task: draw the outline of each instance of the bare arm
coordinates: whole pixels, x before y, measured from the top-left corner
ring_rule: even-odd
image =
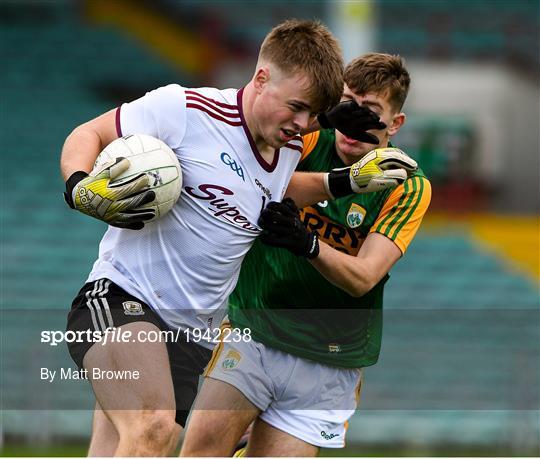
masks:
[[[357,256],[349,255],[334,249],[324,242],[320,242],[320,251],[318,257],[309,261],[325,278],[351,295],[357,297],[364,295],[376,285],[399,259],[402,255],[401,251],[393,241],[378,233],[370,233],[365,240]]]
[[[348,168],[335,169],[329,172],[295,172],[290,181],[285,196],[293,199],[299,208],[326,200],[331,200],[354,193],[361,193],[379,191],[385,188],[397,186],[405,181],[409,175],[417,171],[417,163],[397,148],[387,148],[372,151]]]
[[[293,199],[299,208],[314,204],[321,201],[333,199],[327,192],[324,185],[324,177],[328,173],[300,172],[295,172],[290,181],[284,197],[288,197]]]
[[[75,128],[65,141],[62,151],[60,165],[62,175],[65,181],[76,171],[81,171],[90,172],[97,157],[102,149],[118,137],[116,130],[116,109],[113,109]]]

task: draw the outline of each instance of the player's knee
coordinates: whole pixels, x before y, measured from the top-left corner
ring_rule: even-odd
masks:
[[[220,456],[221,454],[216,452],[216,448],[221,448],[224,446],[220,440],[223,438],[218,435],[215,435],[205,424],[195,423],[190,425],[183,443],[181,452],[181,456],[186,457],[198,457],[211,455],[214,456]]]
[[[126,436],[138,444],[143,445],[148,450],[143,453],[150,454],[167,454],[175,445],[179,431],[179,426],[176,424],[173,411],[155,410],[146,410],[139,413],[126,427],[121,434]]]
[[[177,426],[174,419],[174,415],[169,412],[157,411],[152,411],[144,416],[143,434],[147,442],[158,444],[167,444],[172,440],[177,430]]]

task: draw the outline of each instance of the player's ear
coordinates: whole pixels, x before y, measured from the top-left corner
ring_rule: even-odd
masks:
[[[254,87],[257,93],[260,94],[270,79],[270,73],[268,67],[259,67],[256,72],[253,79]]]
[[[389,136],[393,136],[394,135],[398,132],[405,122],[406,121],[406,117],[405,113],[401,112],[393,116],[392,120],[387,130]]]

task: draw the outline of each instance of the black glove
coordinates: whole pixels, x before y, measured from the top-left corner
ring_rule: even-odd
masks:
[[[350,138],[366,143],[378,145],[379,141],[376,136],[365,131],[373,129],[378,130],[386,128],[386,124],[379,119],[379,116],[367,107],[358,105],[354,100],[349,100],[338,104],[328,111],[320,114],[317,117],[319,123],[322,128],[334,128]]]
[[[293,200],[289,198],[285,198],[282,202],[270,202],[264,210],[262,211],[258,222],[263,230],[260,236],[261,241],[266,244],[275,247],[283,248],[288,250],[297,256],[302,256],[311,259],[317,257],[319,253],[319,246],[317,233],[309,231],[300,219],[299,212]]]

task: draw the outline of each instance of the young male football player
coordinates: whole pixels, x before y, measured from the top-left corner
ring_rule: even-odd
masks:
[[[401,258],[416,233],[430,201],[430,183],[419,170],[397,188],[348,196],[334,183],[330,183],[330,194],[337,198],[298,210],[291,199],[270,203],[261,215],[260,222],[263,232],[244,260],[238,284],[230,298],[229,317],[233,326],[251,330],[252,341],[224,342],[219,344],[205,373],[207,377],[197,398],[182,450],[184,456],[230,456],[237,441],[250,423],[255,420],[246,451],[246,456],[316,456],[320,447],[343,448],[348,420],[357,406],[361,381],[361,368],[374,364],[378,360],[381,338],[381,314],[383,291],[391,267]],[[378,137],[380,146],[386,147],[406,120],[402,108],[411,81],[400,57],[383,54],[368,54],[351,62],[345,70],[343,100],[352,100],[375,111],[388,127],[372,132]],[[337,130],[322,130],[304,137],[304,152],[298,171],[322,171],[345,167],[377,154],[371,145],[353,140]],[[339,169],[331,172],[330,177],[345,173]]]
[[[173,448],[196,394],[198,377],[208,362],[213,344],[212,339],[194,340],[219,326],[227,305],[227,298],[236,283],[242,259],[261,229],[256,224],[261,211],[270,200],[281,200],[285,192],[296,199],[314,203],[328,196],[323,185],[324,174],[305,175],[286,188],[303,150],[299,133],[315,120],[315,114],[322,113],[321,122],[352,127],[353,135],[381,125],[376,115],[354,104],[340,105],[337,111],[324,112],[340,100],[342,65],[338,43],[323,25],[315,22],[288,21],[273,29],[263,43],[253,78],[243,89],[185,88],[175,84],[163,87],[79,126],[66,139],[61,158],[61,170],[66,180],[66,200],[71,207],[111,224],[100,243],[99,255],[85,284],[74,301],[68,319],[68,329],[104,331],[116,326],[132,337],[126,341],[109,339],[95,344],[90,341],[70,343],[69,352],[79,367],[87,369],[97,400],[89,455],[165,455]],[[177,204],[163,219],[145,226],[144,221],[153,215],[143,207],[155,197],[144,174],[121,186],[113,180],[130,165],[128,159],[120,159],[96,175],[87,175],[100,151],[117,137],[138,133],[151,135],[164,141],[177,153],[183,172],[183,192]],[[359,175],[348,179],[350,193],[360,177],[390,182],[403,181],[416,164],[410,161],[402,171],[385,171],[379,157],[365,171],[358,166]],[[92,377],[95,370],[138,370],[139,378],[107,380]],[[149,339],[161,330],[177,332],[175,342]],[[343,113],[360,125],[341,122]]]

